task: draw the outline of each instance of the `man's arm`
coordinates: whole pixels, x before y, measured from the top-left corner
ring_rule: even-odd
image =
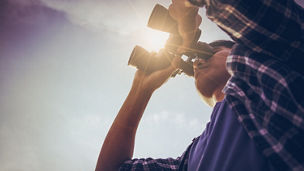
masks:
[[[234,40],[238,43],[243,45],[257,53],[263,53],[281,60],[285,60],[289,58],[300,58],[304,53],[304,31],[303,27],[304,17],[304,10],[292,0],[273,1],[257,0],[254,1],[250,0],[172,0],[169,11],[173,18],[177,19],[180,29],[188,25],[186,21],[179,19],[184,14],[188,13],[187,9],[185,8],[188,1],[194,4],[205,6],[208,18],[218,25],[223,30]],[[193,23],[195,15],[192,15],[192,19],[187,19]],[[184,40],[189,38],[182,35]]]
[[[107,135],[100,152],[99,157],[97,162],[96,171],[117,171],[123,162],[132,158],[133,154],[135,136],[138,125],[145,109],[153,92],[163,84],[177,68],[178,58],[175,58],[171,65],[167,68],[163,70],[155,72],[147,76],[143,71],[138,70],[135,75],[135,77],[130,91],[125,101],[115,119]]]

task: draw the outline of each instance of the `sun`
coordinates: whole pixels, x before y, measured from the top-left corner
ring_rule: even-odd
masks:
[[[150,28],[145,28],[143,31],[142,37],[140,38],[141,40],[141,44],[145,49],[149,51],[153,51],[157,52],[161,49],[165,47],[166,42],[169,37],[169,33],[162,32],[157,30],[154,30]]]

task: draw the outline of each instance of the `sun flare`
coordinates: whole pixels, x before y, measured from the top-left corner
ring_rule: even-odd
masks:
[[[157,52],[162,48],[164,48],[166,42],[169,36],[169,33],[162,32],[157,30],[154,30],[149,28],[145,28],[143,31],[143,33],[141,39],[142,40],[141,43],[142,47],[149,51],[153,51]]]

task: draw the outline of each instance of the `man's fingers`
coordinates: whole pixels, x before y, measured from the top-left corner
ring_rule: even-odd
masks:
[[[181,58],[177,57],[175,57],[172,61],[170,66],[164,69],[154,72],[156,73],[151,73],[160,79],[161,81],[159,82],[162,82],[168,79],[174,71],[176,71],[179,67]]]
[[[179,64],[179,62],[175,59],[177,58],[173,59],[172,63],[171,64],[168,68],[158,71],[156,71],[159,77],[163,79],[168,79],[171,74],[178,68]]]
[[[187,48],[191,48],[192,45],[196,35],[197,30],[202,21],[202,18],[198,13],[199,8],[190,4],[187,0],[172,0],[172,4],[169,7],[169,14],[177,21],[179,33],[183,39],[183,43],[179,49],[178,48],[178,53],[182,54],[183,53],[189,49]]]
[[[174,58],[172,61],[171,66],[173,69],[178,69],[180,66],[181,58],[177,56],[175,57]]]

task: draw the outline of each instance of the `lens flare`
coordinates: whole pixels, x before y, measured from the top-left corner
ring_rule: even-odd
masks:
[[[149,28],[145,28],[143,31],[141,44],[145,49],[149,51],[153,51],[157,52],[158,51],[162,48],[164,48],[167,40],[169,36],[169,33],[167,33],[155,30]]]

